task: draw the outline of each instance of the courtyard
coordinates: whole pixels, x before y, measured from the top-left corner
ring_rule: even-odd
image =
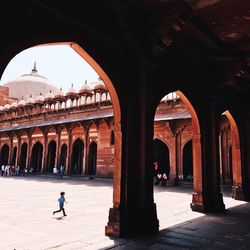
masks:
[[[28,177],[0,177],[1,198],[0,207],[1,215],[0,230],[1,234],[0,249],[5,250],[12,250],[61,249],[66,250],[89,249],[107,249],[111,248],[126,249],[142,249],[146,248],[153,249],[166,249],[164,242],[168,245],[167,249],[172,249],[191,248],[198,244],[204,244],[211,241],[206,241],[207,232],[213,224],[213,235],[216,236],[217,229],[216,223],[221,220],[220,231],[222,225],[233,225],[238,222],[231,216],[229,221],[226,215],[206,215],[191,211],[190,204],[192,191],[192,187],[167,187],[155,186],[155,201],[157,205],[158,218],[160,221],[160,230],[163,230],[157,235],[145,238],[129,239],[112,239],[104,235],[104,228],[108,220],[108,212],[110,207],[112,207],[112,180],[106,179],[98,179],[90,180],[86,178],[73,178],[55,179],[50,176],[32,176]],[[226,192],[224,199],[225,205],[229,212],[233,209],[245,206],[245,211],[250,211],[248,203],[234,200],[230,198],[230,195]],[[62,217],[62,213],[58,213],[53,216],[52,212],[58,208],[58,204],[57,200],[61,191],[66,193],[65,197],[68,202],[65,206],[67,217]],[[224,239],[230,240],[234,239],[233,234]],[[189,241],[196,237],[193,246]],[[200,227],[204,230],[198,231],[194,230]],[[249,216],[245,223],[249,223]],[[240,220],[245,220],[244,215]],[[243,229],[245,224],[240,224]],[[244,238],[240,243],[245,243]],[[179,234],[179,239],[175,236]],[[183,230],[187,232],[183,234]]]

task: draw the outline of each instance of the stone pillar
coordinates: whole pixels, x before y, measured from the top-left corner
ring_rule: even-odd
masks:
[[[43,131],[43,142],[44,140],[43,147],[43,152],[41,171],[39,172],[44,173],[44,172],[47,173],[49,172],[47,164],[47,160],[48,148],[48,131]]]
[[[237,112],[234,117],[237,119],[238,130],[239,132],[239,140],[240,148],[238,144],[237,148],[240,152],[241,164],[240,173],[238,171],[238,176],[242,175],[241,182],[242,180],[242,185],[234,185],[233,190],[232,197],[238,200],[243,200],[250,201],[250,153],[249,155],[250,149],[250,120],[249,122],[250,117],[245,110],[241,113]]]
[[[146,68],[140,66],[139,69],[135,69],[135,73],[130,80],[137,83],[130,83],[133,88],[134,95],[126,99],[126,103],[123,110],[122,128],[122,163],[120,187],[116,186],[117,176],[114,176],[114,207],[110,209],[109,216],[109,222],[105,229],[106,235],[132,236],[158,232],[159,228],[159,224],[156,212],[156,205],[153,198],[153,176],[154,172],[152,152],[153,150],[153,132],[154,114],[155,110],[151,101],[150,94],[153,90],[153,84],[154,80],[152,77],[152,82],[147,82]],[[115,136],[117,135],[118,125],[115,129]],[[115,143],[119,143],[118,138],[115,138]],[[120,191],[120,195],[115,192]]]
[[[20,165],[21,149],[21,133],[17,135],[18,140],[17,149],[17,165]]]
[[[60,165],[60,157],[61,141],[61,129],[58,129],[57,132],[57,138],[56,149],[56,153],[55,164],[59,169]]]
[[[177,131],[175,134],[175,142],[176,148],[175,146],[176,153],[175,151],[176,157],[176,179],[179,180],[183,180],[183,178],[182,155],[181,138],[181,131]]]
[[[70,170],[71,165],[71,161],[72,145],[72,130],[70,127],[68,130],[68,146],[67,161],[66,159],[67,164],[65,172],[66,173],[69,175],[71,172],[71,168]]]
[[[29,131],[27,134],[28,138],[28,142],[27,157],[27,169],[28,169],[30,168],[31,160],[32,146],[31,148],[32,144],[32,131]]]
[[[205,212],[221,212],[225,210],[225,206],[223,202],[222,194],[220,188],[220,176],[219,163],[218,132],[219,134],[218,125],[217,115],[216,104],[216,99],[206,100],[206,107],[205,104],[202,108],[201,121],[201,137],[202,155],[203,179],[204,208]]]
[[[85,175],[89,174],[88,169],[88,164],[89,148],[89,126],[84,126],[84,140],[85,138],[84,156],[83,169],[82,174]]]
[[[10,147],[8,159],[8,164],[10,165],[12,162],[11,163],[12,159],[13,145],[13,135],[11,135],[9,136],[10,142]]]

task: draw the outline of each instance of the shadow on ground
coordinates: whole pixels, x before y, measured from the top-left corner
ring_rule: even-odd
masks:
[[[113,239],[115,243],[112,247],[103,249],[154,249],[160,250],[163,249],[235,249],[250,249],[250,203],[246,203],[229,209],[223,214],[210,214],[193,220],[189,220],[185,222],[160,231],[159,234],[151,236],[129,239],[118,239],[120,240]]]

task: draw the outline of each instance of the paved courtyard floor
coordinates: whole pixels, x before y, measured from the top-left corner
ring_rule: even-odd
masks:
[[[0,209],[1,213],[0,224],[0,250],[43,250],[48,249],[53,250],[104,249],[223,249],[250,248],[250,203],[232,200],[227,192],[224,198],[227,210],[226,214],[214,215],[206,215],[190,211],[190,205],[192,189],[188,187],[155,187],[155,196],[161,232],[155,236],[129,239],[112,239],[104,235],[104,228],[107,222],[109,209],[112,205],[112,181],[103,179],[90,180],[82,178],[74,178],[56,179],[40,176],[42,177],[0,177],[0,184]],[[53,216],[52,212],[58,208],[57,200],[61,191],[65,191],[65,197],[68,202],[65,206],[67,217],[62,217],[60,213]]]

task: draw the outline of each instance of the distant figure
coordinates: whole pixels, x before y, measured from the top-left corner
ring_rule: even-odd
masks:
[[[64,166],[62,164],[60,167],[60,177],[62,178],[64,174]]]
[[[58,173],[57,167],[55,165],[53,169],[53,175],[55,179]]]
[[[67,203],[67,201],[66,201],[64,196],[65,194],[65,192],[61,192],[60,194],[60,198],[58,199],[59,205],[59,210],[53,212],[53,216],[56,212],[57,213],[61,211],[63,212],[63,216],[67,216],[65,212],[64,206],[64,202]]]
[[[2,165],[1,168],[1,174],[3,177],[5,169],[5,165]]]
[[[29,171],[30,174],[34,173],[33,172],[33,167],[31,167]]]

